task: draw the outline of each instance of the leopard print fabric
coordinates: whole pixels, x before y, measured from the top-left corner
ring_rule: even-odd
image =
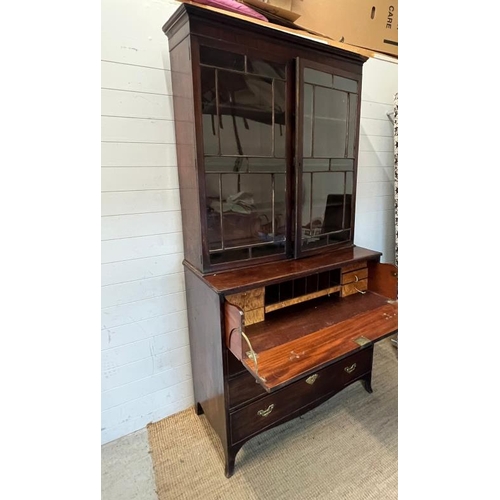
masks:
[[[398,93],[396,93],[394,99],[394,181],[395,225],[395,265],[398,266]]]

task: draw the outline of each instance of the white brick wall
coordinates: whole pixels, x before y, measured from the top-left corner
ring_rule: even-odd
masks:
[[[174,129],[168,41],[160,28],[179,5],[175,0],[150,1],[145,0],[102,0],[102,95],[101,99],[102,127],[102,295],[102,443],[108,442],[186,408],[193,403],[185,295],[181,261],[183,254]],[[393,95],[397,87],[397,64],[371,59],[366,65],[363,93],[356,243],[385,252],[385,260],[393,259],[392,154],[392,127],[385,114],[391,107]]]

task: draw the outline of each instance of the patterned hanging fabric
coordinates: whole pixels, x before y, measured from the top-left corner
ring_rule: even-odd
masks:
[[[395,220],[395,265],[398,266],[398,93],[396,93],[394,97],[394,186]]]

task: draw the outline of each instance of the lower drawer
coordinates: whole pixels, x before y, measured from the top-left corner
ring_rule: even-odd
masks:
[[[292,417],[294,413],[311,403],[325,396],[338,392],[347,385],[370,371],[372,366],[373,352],[373,345],[341,360],[282,389],[261,398],[237,410],[230,415],[232,445],[236,443],[266,429],[272,425]],[[258,395],[259,389],[251,385],[246,394]],[[233,390],[239,387],[241,391],[244,384],[237,385],[235,382],[232,386]],[[233,402],[239,398],[233,392],[232,397]],[[250,385],[256,383],[245,376]]]

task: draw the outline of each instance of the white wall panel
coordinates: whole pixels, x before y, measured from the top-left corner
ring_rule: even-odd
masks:
[[[179,189],[177,167],[109,167],[107,168],[102,168],[101,185],[102,192],[111,191],[150,190]]]
[[[157,276],[163,276],[183,272],[182,262],[183,258],[183,253],[172,254],[150,257],[143,259],[137,259],[115,262],[101,265],[101,285],[103,286],[151,278]]]
[[[107,90],[101,90],[101,114],[104,116],[114,116],[170,120],[172,119],[173,107],[173,99],[171,95],[164,95],[118,90]]]
[[[114,240],[109,240],[101,242],[101,263],[108,263],[122,261],[132,259],[141,259],[149,257],[174,254],[183,252],[183,242],[181,233],[166,234]]]
[[[180,347],[182,345],[177,345],[175,339],[182,344],[187,338],[187,315],[185,310],[180,310],[173,313],[158,316],[120,326],[104,328],[101,332],[101,340],[102,350],[112,348],[146,339],[167,336],[168,338],[167,342],[176,347]],[[161,342],[156,353],[165,352],[161,348]]]
[[[102,167],[177,167],[176,147],[175,144],[132,143],[102,143],[101,148],[101,161]]]

